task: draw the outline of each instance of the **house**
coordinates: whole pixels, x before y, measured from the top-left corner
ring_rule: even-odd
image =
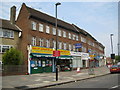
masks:
[[[7,50],[11,48],[12,47],[17,48],[18,50],[19,46],[19,41],[20,43],[19,38],[19,36],[21,32],[20,28],[16,25],[15,24],[15,19],[13,15],[15,15],[13,11],[14,9],[15,11],[15,7],[12,7],[11,10],[11,16],[10,20],[0,19],[1,24],[0,25],[0,61],[2,64],[2,56],[6,51]]]
[[[26,67],[28,71],[28,73],[34,73],[51,72],[55,72],[55,66],[56,60],[54,56],[53,55],[53,51],[55,51],[56,45],[56,34],[55,21],[55,17],[51,16],[36,10],[25,5],[25,3],[23,3],[20,11],[16,21],[16,25],[22,30],[22,36],[20,37],[20,41],[19,46],[20,44],[20,50],[23,52],[24,56],[24,60],[26,65],[28,65],[28,67]],[[73,24],[68,23],[59,19],[58,20],[58,51],[60,51],[60,57],[57,58],[58,62],[57,64],[59,65],[61,71],[66,69],[64,68],[67,67],[71,69],[71,68],[84,67],[89,67],[89,58],[93,59],[96,57],[101,55],[102,57],[104,54],[104,49],[105,47],[101,44],[92,36],[84,30],[80,28]],[[99,57],[95,59],[97,60]],[[79,48],[76,47],[80,46],[79,47]],[[72,55],[71,53],[72,51]],[[90,53],[90,57],[89,55]]]

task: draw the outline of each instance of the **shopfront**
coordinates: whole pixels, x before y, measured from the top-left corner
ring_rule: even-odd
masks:
[[[70,51],[64,50],[62,50],[58,49],[59,52],[60,50],[60,55],[62,56],[58,57],[54,57],[53,55],[53,51],[55,51],[51,48],[48,48],[36,46],[31,46],[31,50],[29,50],[29,56],[28,63],[29,63],[28,65],[29,69],[29,73],[31,74],[49,72],[55,72],[55,61],[56,59],[54,58],[57,58],[59,67],[60,67],[59,70],[62,71],[70,71],[71,69],[71,65],[72,67],[71,62],[72,64],[71,59],[72,57],[70,55]]]

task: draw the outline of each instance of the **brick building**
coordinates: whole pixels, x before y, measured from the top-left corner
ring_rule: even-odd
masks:
[[[16,23],[22,31],[22,35],[20,38],[20,45],[19,43],[20,48],[24,55],[24,60],[26,65],[27,63],[28,67],[28,72],[31,73],[50,72],[54,72],[55,70],[55,60],[53,54],[54,49],[55,51],[56,41],[55,43],[56,38],[55,19],[55,18],[51,16],[36,10],[27,6],[23,3],[21,9],[17,18]],[[69,68],[71,70],[72,68],[83,67],[89,67],[89,61],[88,59],[92,58],[99,62],[97,59],[100,59],[100,55],[102,58],[104,55],[104,49],[105,47],[100,43],[97,40],[84,30],[80,29],[80,28],[73,24],[70,24],[64,21],[58,19],[58,48],[61,53],[61,55],[62,56],[58,57],[58,64],[60,67],[60,71],[65,70],[65,67]],[[81,46],[81,48],[76,48],[75,44],[80,44]],[[90,54],[91,56],[88,55]]]

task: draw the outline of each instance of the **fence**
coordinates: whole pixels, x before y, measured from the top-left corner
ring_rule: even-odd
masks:
[[[25,75],[27,72],[27,65],[3,65],[2,68],[2,74],[3,76],[10,75]]]

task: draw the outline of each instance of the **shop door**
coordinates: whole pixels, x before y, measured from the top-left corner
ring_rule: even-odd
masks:
[[[52,72],[52,60],[42,60],[42,64],[43,72]]]
[[[86,60],[83,60],[83,67],[86,67]]]

